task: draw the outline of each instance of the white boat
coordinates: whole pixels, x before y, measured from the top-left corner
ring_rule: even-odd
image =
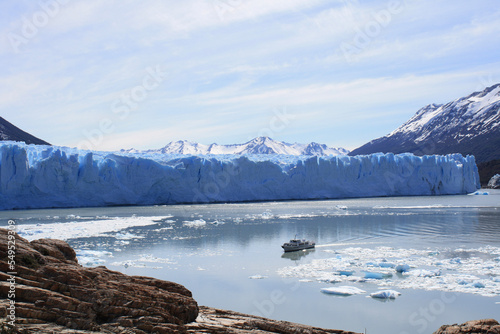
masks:
[[[309,241],[304,239],[300,239],[294,238],[296,239],[291,239],[289,242],[285,243],[281,246],[284,250],[286,252],[296,251],[301,250],[313,248],[315,247],[315,242]]]

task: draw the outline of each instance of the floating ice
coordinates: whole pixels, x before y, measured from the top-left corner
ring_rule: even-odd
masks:
[[[157,257],[152,254],[142,254],[137,256],[139,258],[132,260],[127,260],[119,262],[114,262],[110,265],[117,266],[122,266],[126,268],[132,267],[139,268],[143,268],[160,269],[163,267],[153,266],[148,266],[147,263],[153,263],[174,264],[178,263],[167,258],[161,258]]]
[[[165,263],[172,264],[177,262],[171,260],[167,258],[161,258],[157,257],[152,254],[141,254],[137,260],[136,259],[137,262],[156,263]]]
[[[458,154],[443,156],[428,156],[418,157],[411,154],[375,154],[364,156],[341,156],[313,157],[272,155],[236,156],[193,156],[158,154],[135,154],[87,151],[53,146],[29,145],[13,142],[0,142],[0,210],[35,208],[128,205],[143,205],[189,203],[231,202],[266,200],[318,199],[382,196],[464,194],[479,190],[479,176],[473,155],[465,157]]]
[[[324,278],[318,278],[317,280],[321,282],[328,283],[339,283],[343,280],[335,277],[326,277]]]
[[[30,241],[37,239],[50,238],[63,240],[103,236],[111,236],[106,234],[110,232],[117,232],[126,228],[153,225],[157,224],[162,220],[171,216],[164,217],[160,216],[146,217],[117,217],[110,219],[83,220],[79,221],[60,223],[38,224],[28,224],[18,225],[18,234]]]
[[[267,278],[267,276],[259,275],[254,275],[247,277],[250,279],[263,279]]]
[[[404,273],[409,271],[410,270],[410,266],[406,264],[400,264],[395,267],[396,272],[400,273]]]
[[[136,235],[128,232],[124,233],[123,233],[120,232],[113,235],[112,236],[116,239],[121,240],[125,240],[138,239],[145,238],[142,236]]]
[[[394,299],[401,295],[401,293],[397,291],[393,290],[384,290],[380,291],[373,293],[370,294],[370,297],[374,298],[387,299]]]
[[[485,284],[483,284],[483,283],[479,281],[475,281],[475,282],[469,284],[469,286],[476,288],[483,289],[481,288],[485,288]]]
[[[384,247],[370,248],[352,247],[341,249],[337,247],[335,257],[320,259],[314,259],[310,262],[297,265],[284,267],[278,270],[278,274],[284,277],[296,277],[300,279],[315,279],[322,282],[354,282],[362,284],[366,281],[382,287],[391,286],[398,289],[418,289],[460,292],[478,294],[485,296],[500,296],[500,263],[494,260],[500,253],[500,247],[485,246],[480,248],[468,249],[450,249],[424,250]],[[372,263],[380,263],[380,258],[387,259],[387,263],[402,263],[395,268],[373,271],[375,267],[366,265]],[[347,270],[355,272],[352,276],[339,275],[339,271]],[[400,272],[400,275],[394,275],[389,279],[383,275],[392,273]],[[437,269],[435,265],[437,256],[442,264]],[[459,262],[453,254],[461,253]]]
[[[225,222],[221,220],[216,220],[212,222],[209,223],[212,225],[218,226],[219,225],[225,224]]]
[[[75,252],[79,263],[83,266],[89,267],[93,267],[97,266],[102,265],[107,262],[103,257],[112,257],[112,253],[107,251],[87,250],[78,250],[78,248]]]
[[[489,195],[489,192],[477,191],[471,194],[468,195]]]
[[[202,219],[197,219],[199,220],[189,221],[183,221],[183,225],[189,227],[199,228],[205,226],[206,226],[206,221]]]
[[[274,218],[274,216],[271,212],[267,212],[267,211],[261,214],[261,216],[262,219],[270,219]]]
[[[320,291],[324,293],[329,294],[344,296],[348,296],[358,294],[362,294],[367,292],[356,287],[350,286],[338,286],[340,287],[336,287],[322,288]]]
[[[386,261],[378,262],[367,262],[366,265],[372,267],[390,268],[392,268],[396,267],[396,264],[388,262],[385,260]]]
[[[355,272],[356,271],[348,270],[338,270],[337,273],[339,275],[348,276],[352,276]]]
[[[392,277],[392,274],[387,272],[365,272],[364,274],[364,278],[367,279],[383,279]]]
[[[439,269],[430,270],[424,269],[417,269],[415,270],[410,272],[410,276],[411,275],[418,277],[431,277],[440,276],[441,274],[441,270]]]

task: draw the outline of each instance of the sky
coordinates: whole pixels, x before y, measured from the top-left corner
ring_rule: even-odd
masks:
[[[171,141],[186,140],[208,144],[244,143],[258,135],[292,143],[320,142],[331,146],[352,149],[391,132],[410,118],[420,108],[432,103],[445,103],[500,82],[500,7],[497,0],[383,0],[143,0],[2,0],[0,4],[0,116],[24,130],[55,145],[104,150],[161,148]]]

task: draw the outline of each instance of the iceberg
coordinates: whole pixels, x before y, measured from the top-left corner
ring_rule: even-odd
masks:
[[[397,291],[393,290],[382,290],[370,294],[370,297],[374,298],[385,299],[394,299],[401,295],[401,293]]]
[[[231,202],[277,200],[297,200],[392,196],[464,194],[475,192],[480,187],[477,167],[473,156],[464,157],[459,154],[440,156],[436,155],[419,157],[411,154],[377,154],[357,156],[332,156],[320,157],[273,155],[221,155],[189,156],[176,154],[109,152],[88,151],[56,146],[28,145],[23,143],[4,141],[0,143],[0,210],[69,207]]]
[[[384,279],[392,277],[392,275],[391,273],[383,272],[365,272],[364,274],[364,278],[369,279]]]
[[[407,264],[400,264],[398,265],[397,265],[395,269],[396,271],[396,272],[400,273],[404,273],[409,271],[410,270],[410,266]]]

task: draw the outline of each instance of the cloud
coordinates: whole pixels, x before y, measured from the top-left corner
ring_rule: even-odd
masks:
[[[405,6],[393,13],[389,12],[391,2],[344,0],[275,0],[201,0],[171,1],[149,0],[140,4],[130,0],[115,2],[100,0],[90,2],[74,0],[68,2],[15,53],[6,36],[10,32],[21,34],[24,16],[28,19],[43,9],[40,2],[1,3],[0,46],[8,48],[0,51],[0,105],[4,117],[22,128],[35,129],[38,136],[53,143],[74,145],[84,137],[83,132],[98,128],[102,119],[111,119],[115,126],[113,133],[106,133],[106,147],[118,149],[133,140],[158,147],[169,141],[183,138],[208,142],[223,140],[227,143],[239,141],[268,127],[274,106],[286,106],[299,119],[277,134],[292,139],[332,138],[336,145],[343,146],[335,138],[343,138],[347,143],[356,140],[348,128],[355,125],[367,140],[386,132],[390,132],[419,108],[428,103],[448,101],[497,79],[500,12],[491,0],[480,0],[476,3],[457,1],[453,6],[430,0],[398,1]],[[119,119],[112,109],[115,101],[142,83],[148,67],[162,66],[167,74],[165,80],[142,101],[126,119]],[[350,43],[359,49],[350,61],[341,50],[342,43]],[[355,45],[366,29],[374,29],[365,44]]]

